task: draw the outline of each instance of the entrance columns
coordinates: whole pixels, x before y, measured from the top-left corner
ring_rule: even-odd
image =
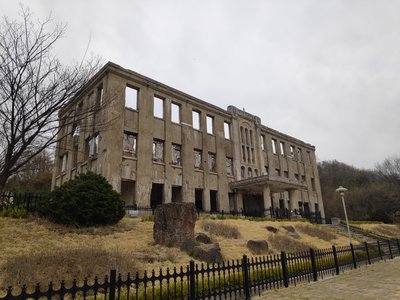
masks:
[[[264,209],[264,214],[266,217],[270,217],[270,210],[269,210],[272,205],[271,197],[271,193],[270,188],[267,184],[265,186],[264,184],[263,191]]]

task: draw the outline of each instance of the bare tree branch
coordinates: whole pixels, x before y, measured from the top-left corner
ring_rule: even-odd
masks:
[[[57,24],[51,29],[53,22],[50,16],[43,21],[33,21],[33,17],[29,10],[21,8],[21,22],[9,20],[6,16],[0,23],[0,122],[1,126],[0,137],[0,192],[10,176],[16,173],[33,158],[56,141],[58,131],[57,120],[57,112],[77,94],[99,68],[100,60],[96,58],[86,59],[86,56],[80,61],[71,66],[64,66],[52,51],[56,42],[62,38],[67,27],[62,24]]]

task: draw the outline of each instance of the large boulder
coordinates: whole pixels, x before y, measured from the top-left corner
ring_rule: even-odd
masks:
[[[266,254],[268,251],[268,244],[266,240],[249,240],[247,243],[247,247],[253,255],[254,254]]]
[[[204,261],[208,263],[213,263],[222,262],[223,258],[221,252],[221,248],[220,248],[218,243],[213,243],[215,244],[205,244],[197,246],[194,247],[192,251],[192,256],[198,259],[199,260]]]
[[[194,233],[196,218],[196,212],[194,203],[187,203],[170,203],[158,205],[155,211],[154,224],[153,236],[156,243],[167,246],[174,246],[186,248],[191,248],[195,244]]]

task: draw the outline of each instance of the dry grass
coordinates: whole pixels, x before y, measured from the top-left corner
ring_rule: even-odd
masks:
[[[172,267],[176,264],[185,264],[191,259],[187,254],[175,248],[162,247],[154,244],[152,236],[153,223],[125,218],[117,225],[112,226],[83,229],[68,228],[39,219],[27,219],[23,220],[0,218],[0,287],[11,285],[15,286],[22,283],[32,285],[38,282],[45,284],[52,280],[57,281],[62,278],[68,280],[75,278],[92,277],[97,274],[103,277],[113,266],[123,273],[140,271],[165,267]]]
[[[275,235],[270,237],[269,239],[269,243],[276,249],[280,249],[282,251],[289,252],[293,252],[306,251],[310,249],[310,246],[299,240],[288,237],[289,236],[278,234],[280,235]]]
[[[359,227],[365,230],[370,231],[379,235],[383,235],[388,237],[391,238],[400,238],[400,225],[396,224],[360,224]]]
[[[202,226],[203,229],[211,234],[230,239],[238,239],[240,236],[240,234],[237,227],[233,225],[222,223],[224,222],[218,221],[203,221]]]
[[[123,273],[148,270],[184,265],[188,264],[190,257],[185,253],[176,248],[169,248],[155,245],[153,239],[153,222],[142,222],[138,219],[125,218],[117,225],[105,227],[94,227],[86,229],[69,228],[51,223],[40,219],[16,219],[0,218],[0,289],[9,285],[16,286],[23,283],[31,286],[39,282],[45,285],[50,281],[58,282],[63,278],[69,282],[73,278],[82,279],[86,277],[92,278],[97,274],[104,277],[113,266]],[[313,225],[306,224],[302,222],[254,222],[247,220],[199,220],[196,224],[196,232],[204,232],[208,228],[215,230],[220,234],[211,233],[214,241],[219,243],[225,260],[238,259],[244,254],[253,256],[246,246],[247,240],[267,240],[270,254],[278,254],[282,250],[290,252],[312,248],[329,248],[332,244],[341,245],[347,245],[347,237],[338,237],[333,240],[324,237],[322,228],[315,229]],[[293,239],[282,226],[292,225],[300,235],[300,239]],[[275,234],[266,230],[267,225],[276,227],[279,231]],[[231,228],[233,233],[227,234],[227,228]]]
[[[320,239],[324,241],[331,242],[337,238],[337,236],[333,233],[325,229],[320,227],[319,225],[304,224],[300,224],[297,226],[297,230],[298,230],[302,233],[307,235],[313,237]]]
[[[269,245],[269,254],[278,254],[283,250],[289,252],[298,251],[295,249],[308,249],[311,247],[318,249],[329,248],[333,244],[343,246],[348,245],[348,239],[344,236],[334,234],[319,226],[315,230],[312,224],[301,222],[277,222],[267,221],[257,222],[246,220],[228,220],[199,220],[196,224],[196,232],[203,231],[203,222],[213,222],[218,225],[224,224],[236,227],[241,235],[238,239],[229,239],[218,236],[213,236],[213,240],[219,243],[222,250],[222,254],[225,259],[240,259],[244,253],[249,256],[253,256],[246,246],[247,240],[266,240]],[[287,230],[282,227],[292,225],[301,238],[295,239],[289,236]],[[276,234],[270,232],[264,227],[273,226],[279,230]],[[335,238],[328,241],[321,238],[326,230],[326,239],[333,237]],[[314,237],[317,233],[319,237]]]

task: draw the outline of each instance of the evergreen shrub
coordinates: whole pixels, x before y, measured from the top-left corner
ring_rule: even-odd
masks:
[[[44,217],[55,223],[80,227],[87,227],[91,226],[116,224],[122,219],[125,213],[124,207],[124,203],[119,193],[116,192],[103,176],[90,172],[82,174],[58,187],[53,190],[50,195],[42,204],[39,213]]]

